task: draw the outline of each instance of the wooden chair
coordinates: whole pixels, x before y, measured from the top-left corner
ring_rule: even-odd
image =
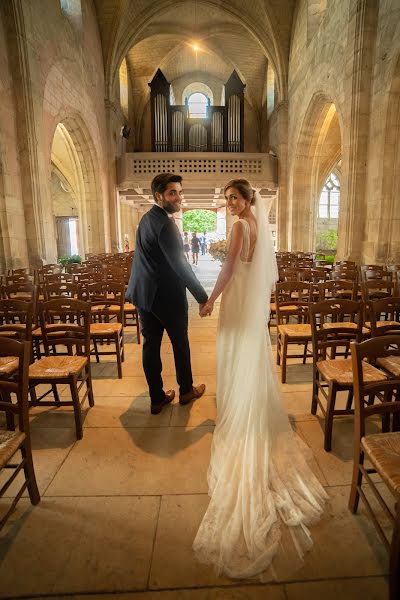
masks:
[[[330,300],[335,298],[342,299],[347,299],[355,301],[357,300],[357,285],[355,281],[351,281],[338,279],[324,281],[318,284],[319,296],[319,301]]]
[[[22,283],[17,283],[5,285],[2,286],[2,294],[1,294],[4,299],[17,299],[25,301],[32,301],[36,304],[38,292],[37,286],[32,283],[28,282],[20,282]]]
[[[5,277],[5,285],[10,285],[22,283],[33,283],[33,278],[31,275],[27,274],[13,274]]]
[[[94,346],[92,353],[96,357],[96,361],[100,363],[100,356],[109,355],[115,355],[117,360],[117,365],[118,377],[122,379],[122,363],[124,360],[124,332],[123,328],[124,316],[124,308],[125,286],[124,282],[117,282],[110,281],[106,282],[88,284],[84,289],[87,299],[91,305],[92,322],[90,326],[90,338]],[[105,350],[99,351],[99,343],[108,345],[112,341],[115,346],[115,351]]]
[[[352,344],[351,349],[354,379],[355,433],[353,477],[349,502],[349,508],[353,513],[357,512],[360,497],[364,502],[368,512],[390,556],[389,577],[389,600],[398,600],[400,596],[400,418],[400,374],[394,379],[387,378],[372,382],[365,377],[365,365],[379,364],[394,356],[400,359],[400,335],[394,336],[382,336],[365,341],[360,344]],[[387,537],[362,486],[364,478],[394,528],[391,541]],[[378,473],[395,500],[395,512],[390,509],[382,495],[376,481],[371,478],[372,473]],[[369,417],[379,415],[385,425],[383,433],[366,435],[366,422]],[[373,465],[368,469],[364,464],[366,460]],[[377,402],[373,402],[376,397]]]
[[[30,274],[29,269],[28,267],[24,268],[20,268],[12,269],[8,269],[7,274],[8,276],[13,275],[28,275]]]
[[[356,262],[354,261],[347,260],[343,260],[341,261],[335,261],[333,267],[335,268],[339,267],[356,268]]]
[[[42,401],[50,392],[50,390],[38,398],[31,399],[30,406],[73,406],[75,418],[76,434],[78,440],[83,437],[81,407],[88,396],[89,406],[94,406],[90,365],[90,304],[76,299],[64,298],[66,299],[53,299],[42,303],[39,309],[41,329],[44,345],[45,355],[29,367],[29,381],[31,389],[40,384],[50,384],[54,397],[53,401],[48,400]],[[71,401],[60,400],[56,385],[69,384],[71,395]],[[86,382],[86,390],[81,400],[78,394]],[[62,354],[59,350],[59,346],[67,349]]]
[[[295,282],[299,281],[299,269],[296,267],[290,267],[288,268],[284,268],[279,271],[279,277],[280,281],[285,282],[293,281]]]
[[[0,529],[2,528],[24,492],[27,488],[31,502],[34,506],[40,502],[40,496],[37,485],[32,458],[28,410],[28,373],[31,347],[29,343],[8,338],[0,337],[0,411],[5,411],[11,418],[11,423],[18,416],[18,431],[0,429],[0,470],[10,470],[11,474],[0,489],[0,496],[2,498],[19,473],[23,470],[25,476],[23,482],[7,510],[0,520]],[[18,462],[14,462],[16,455],[20,450],[22,459]],[[12,401],[12,394],[15,395],[16,401]]]
[[[332,445],[332,434],[334,417],[340,415],[350,415],[355,413],[352,408],[353,390],[353,376],[351,359],[347,358],[351,341],[360,342],[363,334],[362,321],[362,307],[360,303],[348,300],[333,299],[333,300],[320,302],[310,307],[310,313],[313,348],[313,381],[311,413],[315,415],[319,406],[325,418],[324,437],[324,449],[330,452]],[[380,371],[367,364],[365,375],[370,382],[386,378]],[[346,409],[335,409],[337,393],[341,391],[348,392]]]
[[[32,333],[34,314],[34,301],[28,302],[15,299],[0,299],[0,337],[10,337],[29,342],[30,345],[32,341]]]
[[[381,335],[389,335],[399,333],[400,335],[400,297],[390,297],[368,302],[366,311],[370,321],[365,321],[365,326],[369,328],[371,332],[371,337],[375,337]]]
[[[383,269],[381,269],[376,271],[374,270],[367,270],[363,272],[362,272],[360,281],[367,281],[373,279],[380,279],[391,282],[394,278],[394,274],[392,271],[388,271]]]
[[[44,276],[44,285],[51,283],[72,283],[73,281],[73,275],[69,273],[45,273]]]
[[[65,265],[64,268],[65,273],[70,274],[71,274],[77,271],[77,269],[79,269],[81,265],[81,263],[69,263]]]
[[[302,358],[305,365],[307,357],[313,355],[308,350],[308,344],[311,340],[311,327],[309,323],[309,308],[312,290],[312,285],[308,283],[294,282],[282,282],[277,284],[276,289],[277,336],[277,364],[281,366],[281,379],[282,383],[286,382],[287,359],[292,358]],[[304,349],[302,354],[287,355],[288,346],[294,344],[299,345],[303,345]]]
[[[66,297],[79,299],[80,295],[80,287],[78,284],[70,282],[61,282],[57,283],[46,283],[43,287],[43,293],[45,301],[55,298],[59,298]]]
[[[394,295],[395,286],[393,281],[388,281],[381,279],[373,279],[364,281],[361,283],[361,287],[362,299],[365,304],[372,300],[377,300],[385,297],[389,297]]]

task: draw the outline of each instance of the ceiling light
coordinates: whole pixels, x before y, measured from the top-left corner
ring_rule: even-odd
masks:
[[[201,49],[200,48],[197,43],[193,43],[192,46],[193,50],[196,52],[197,52]]]

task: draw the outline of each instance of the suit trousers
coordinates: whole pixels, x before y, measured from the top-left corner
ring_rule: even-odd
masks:
[[[143,338],[143,366],[149,389],[152,405],[163,401],[165,394],[163,389],[162,370],[162,365],[160,353],[163,334],[165,329],[169,337],[173,348],[177,380],[181,395],[191,391],[193,385],[188,334],[188,314],[187,309],[178,315],[173,308],[168,308],[161,302],[155,302],[150,312],[138,307]]]

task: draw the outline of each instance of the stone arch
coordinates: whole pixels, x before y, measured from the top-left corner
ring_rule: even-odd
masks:
[[[78,205],[78,211],[80,218],[80,229],[81,251],[83,255],[89,252],[105,252],[105,236],[103,204],[99,200],[101,196],[101,190],[99,182],[99,170],[96,158],[96,154],[91,137],[82,119],[77,115],[70,115],[64,117],[57,123],[53,133],[53,139],[50,152],[49,169],[49,181],[51,176],[51,166],[52,162],[74,187]],[[63,163],[52,151],[56,134],[62,138],[68,158],[68,165]],[[65,170],[69,171],[68,176]]]
[[[299,131],[289,183],[289,247],[293,250],[313,251],[314,247],[315,227],[315,217],[320,193],[328,175],[341,158],[342,150],[342,131],[340,115],[334,102],[325,94],[318,92],[312,97]]]
[[[386,116],[383,159],[382,163],[382,191],[378,232],[374,260],[387,263],[391,262],[400,263],[400,204],[399,200],[400,194],[400,183],[399,179],[400,169],[400,144],[398,134],[400,127],[400,56],[395,67],[388,97],[388,104]]]
[[[193,93],[198,92],[202,93],[210,99],[211,106],[214,102],[213,93],[210,87],[206,84],[198,81],[194,81],[186,86],[182,93],[182,104],[185,104],[186,99]]]

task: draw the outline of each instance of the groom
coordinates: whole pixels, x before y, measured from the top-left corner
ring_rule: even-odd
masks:
[[[155,204],[150,211],[143,216],[138,227],[133,266],[126,295],[127,299],[138,307],[143,337],[143,366],[150,393],[152,414],[159,414],[163,407],[171,402],[175,396],[175,390],[163,391],[162,366],[160,355],[161,342],[165,329],[171,341],[174,354],[177,379],[180,389],[179,404],[187,404],[193,400],[202,396],[205,390],[205,385],[193,386],[188,335],[188,305],[186,295],[187,287],[202,308],[209,298],[184,257],[181,237],[172,215],[181,210],[182,194],[182,176],[167,173],[162,173],[153,178],[151,186]]]

